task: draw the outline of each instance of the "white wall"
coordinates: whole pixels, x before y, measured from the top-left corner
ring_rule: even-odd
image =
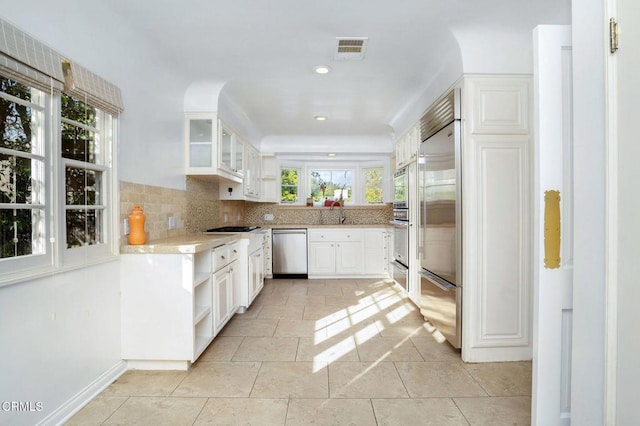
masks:
[[[58,410],[81,392],[92,392],[121,369],[119,277],[119,260],[67,273],[0,288],[0,401],[30,401],[43,403],[43,411],[17,414],[0,411],[0,424],[32,424]],[[105,3],[74,0],[33,0],[24,4],[6,0],[0,0],[0,16],[58,51],[122,88],[125,110],[120,119],[119,176],[121,180],[181,189],[186,188],[183,172],[183,97],[187,86],[146,42],[102,8]]]
[[[120,336],[119,263],[114,261],[97,266],[15,285],[0,287],[0,402],[25,401],[42,403],[42,411],[24,412],[12,412],[0,411],[0,425],[31,425],[44,418],[89,386],[103,375],[118,369],[121,363]]]
[[[175,64],[164,62],[160,59],[162,46],[151,45],[108,9],[108,3],[76,0],[31,0],[25,6],[9,0],[0,0],[0,16],[65,55],[120,87],[122,91],[125,110],[121,117],[120,125],[119,174],[120,180],[180,189],[184,189],[186,185],[183,173],[183,97],[188,85],[174,69]]]

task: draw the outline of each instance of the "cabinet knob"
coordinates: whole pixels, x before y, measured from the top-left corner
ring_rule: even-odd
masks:
[[[221,255],[221,259],[223,259],[224,261],[225,257],[224,255],[223,255]]]
[[[234,249],[233,251],[234,253],[238,253],[238,251]]]

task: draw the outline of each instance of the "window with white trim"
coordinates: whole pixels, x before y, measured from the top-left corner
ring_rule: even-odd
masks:
[[[108,188],[106,176],[109,170],[110,159],[106,150],[104,133],[112,119],[111,116],[73,97],[63,94],[61,98],[61,153],[64,176],[66,249],[105,243],[105,229],[108,228],[106,210],[108,202]]]
[[[309,175],[310,193],[314,202],[336,201],[342,200],[346,203],[351,203],[354,198],[354,171],[351,169],[323,169],[315,168],[309,170]]]
[[[116,215],[117,181],[114,155],[116,142],[118,115],[124,109],[120,89],[92,72],[74,62],[0,18],[0,203],[0,286],[112,259],[117,255]]]
[[[44,133],[45,97],[44,93],[13,80],[0,76],[0,133],[2,137],[0,148],[0,259],[41,256],[46,254],[47,207],[45,194],[49,185],[45,178],[46,163]]]
[[[362,168],[363,179],[364,199],[365,204],[382,204],[384,201],[384,168],[380,166],[378,167],[366,167]]]
[[[281,193],[280,202],[284,204],[294,204],[300,200],[299,191],[301,171],[299,168],[291,167],[281,167],[281,186]]]

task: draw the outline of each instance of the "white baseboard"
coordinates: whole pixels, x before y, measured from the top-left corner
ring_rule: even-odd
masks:
[[[189,361],[154,360],[153,360],[128,360],[127,362],[129,370],[178,370],[185,371],[189,369],[191,362]]]
[[[120,361],[100,376],[86,387],[60,406],[37,424],[40,425],[61,425],[70,418],[124,373],[127,369],[127,363],[124,361]]]

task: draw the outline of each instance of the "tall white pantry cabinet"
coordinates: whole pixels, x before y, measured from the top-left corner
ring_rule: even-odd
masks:
[[[528,75],[469,75],[462,78],[456,86],[461,88],[462,112],[462,236],[463,312],[462,359],[468,362],[527,360],[532,358],[532,285],[533,153],[533,117],[532,78]]]

